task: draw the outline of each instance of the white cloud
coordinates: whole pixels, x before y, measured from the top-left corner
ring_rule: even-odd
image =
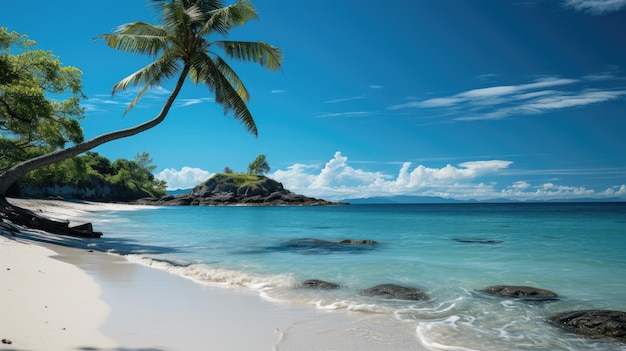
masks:
[[[518,181],[512,184],[511,188],[516,189],[526,189],[530,187],[531,186],[528,182],[524,181]]]
[[[271,93],[275,94],[286,93],[287,91],[288,90],[275,89],[270,91],[272,92]]]
[[[192,188],[208,179],[214,174],[199,168],[194,168],[185,166],[180,171],[172,168],[167,168],[155,175],[157,179],[166,181],[168,190],[185,189]]]
[[[212,98],[196,98],[190,99],[192,98],[188,99],[178,99],[175,107],[184,107],[199,104],[205,102],[212,102],[215,100]]]
[[[323,164],[295,164],[284,170],[278,170],[269,176],[283,183],[286,188],[300,194],[332,200],[402,195],[423,196],[433,196],[463,200],[473,199],[484,200],[502,198],[521,200],[543,200],[560,199],[626,197],[626,185],[619,185],[600,191],[579,187],[545,183],[535,186],[524,180],[515,181],[511,185],[500,186],[492,180],[506,173],[510,176],[509,168],[514,162],[503,160],[469,161],[453,165],[449,164],[440,168],[421,165],[413,166],[411,162],[404,162],[397,174],[387,174],[383,172],[360,169],[353,166],[341,152],[336,152],[330,160]],[[490,181],[480,180],[488,177]]]
[[[371,84],[370,86],[369,84],[369,88],[372,89],[382,89],[383,87],[383,86]]]
[[[583,12],[587,12],[596,15],[600,15],[619,11],[626,7],[626,0],[565,0],[564,2],[565,6],[574,8],[575,10]]]
[[[449,96],[437,97],[390,106],[388,110],[413,109],[439,109],[448,113],[454,120],[461,121],[488,120],[501,119],[516,115],[530,115],[544,113],[554,110],[586,106],[620,99],[626,96],[626,90],[584,87],[580,88],[583,84],[587,85],[611,79],[613,75],[604,73],[602,74],[586,76],[581,79],[570,79],[551,77],[540,79],[533,82],[524,84],[495,86],[468,90]]]
[[[324,113],[317,116],[320,117],[327,118],[330,117],[345,117],[364,116],[369,115],[369,112],[361,111],[351,111],[353,112],[349,112],[329,113]]]
[[[520,104],[508,107],[503,107],[491,112],[456,118],[456,120],[481,120],[500,119],[514,115],[530,115],[543,113],[552,110],[584,106],[618,99],[626,95],[626,90],[616,91],[594,91],[591,90],[579,92],[574,94],[551,91],[544,91],[529,97],[525,94],[522,98],[527,100]]]
[[[354,97],[339,98],[331,100],[326,101],[325,103],[337,103],[349,101],[358,100],[363,99],[363,96],[352,96]]]

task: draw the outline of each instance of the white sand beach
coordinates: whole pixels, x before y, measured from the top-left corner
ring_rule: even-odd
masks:
[[[377,316],[367,314],[317,310],[312,307],[265,300],[256,292],[239,288],[204,285],[167,272],[127,261],[123,256],[50,244],[31,240],[49,234],[22,229],[17,235],[5,229],[0,230],[0,298],[2,309],[0,313],[0,350],[152,350],[383,350],[390,337],[410,350],[422,350],[412,331],[388,329],[378,331],[372,330],[369,321]],[[15,204],[79,224],[82,216],[91,211],[116,210],[134,210],[135,206],[42,200],[9,200]]]

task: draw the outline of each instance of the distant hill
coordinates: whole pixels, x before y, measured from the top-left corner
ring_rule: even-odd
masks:
[[[166,191],[167,195],[172,195],[185,194],[190,193],[193,189],[194,188],[190,188],[186,189],[182,189],[168,190]]]
[[[446,199],[438,197],[422,196],[391,196],[387,197],[378,197],[366,198],[348,199],[342,201],[348,202],[352,204],[411,204],[434,203],[461,203],[467,201],[462,201],[450,199]]]
[[[472,199],[468,200],[463,200],[447,199],[439,197],[421,196],[407,196],[402,195],[398,196],[378,197],[350,199],[342,200],[342,202],[347,202],[351,204],[434,204],[457,203],[579,203],[602,202],[626,202],[626,199],[618,198],[604,198],[600,199],[594,198],[587,198],[567,199],[549,200],[537,201],[539,200],[527,201],[523,201],[500,198],[484,200],[476,200]]]

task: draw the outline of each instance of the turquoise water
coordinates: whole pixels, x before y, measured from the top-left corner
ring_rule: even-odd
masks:
[[[546,322],[546,318],[557,312],[590,308],[626,310],[626,203],[591,203],[587,204],[436,204],[414,205],[359,205],[324,207],[170,207],[133,211],[94,213],[92,220],[106,235],[95,244],[101,249],[127,255],[129,259],[170,271],[202,282],[244,286],[256,290],[267,299],[308,305],[312,308],[349,313],[377,314],[378,329],[400,324],[415,334],[415,345],[440,350],[626,350],[626,345],[583,338],[563,331]],[[560,301],[542,303],[496,298],[477,292],[482,288],[498,284],[534,286],[558,292]],[[393,300],[364,296],[362,290],[384,282],[420,288],[430,296],[430,300],[421,302]],[[376,240],[379,245],[351,247],[342,246],[302,247],[291,241],[306,238],[335,241],[346,239]],[[341,284],[341,289],[327,291],[299,289],[300,281],[314,278]]]

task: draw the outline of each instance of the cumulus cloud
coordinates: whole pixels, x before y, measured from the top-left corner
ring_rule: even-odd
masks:
[[[578,11],[585,12],[596,15],[600,15],[619,11],[626,8],[626,0],[564,0],[564,6],[573,8]]]
[[[348,164],[348,158],[337,151],[332,158],[322,166],[297,164],[288,168],[286,171],[278,170],[271,176],[285,185],[289,189],[313,196],[321,196],[329,198],[351,198],[407,194],[414,194],[440,196],[447,197],[456,190],[467,188],[473,180],[484,175],[493,174],[509,167],[513,162],[504,160],[474,161],[464,162],[456,166],[450,165],[440,168],[433,168],[420,165],[413,168],[411,162],[405,162],[396,176],[377,171],[371,171],[355,168]]]
[[[599,191],[582,187],[568,186],[549,183],[534,185],[524,180],[515,181],[511,184],[500,186],[493,180],[502,175],[513,165],[512,161],[498,160],[467,161],[455,165],[449,164],[442,167],[431,167],[424,165],[414,165],[410,162],[404,162],[396,174],[365,170],[353,166],[341,152],[336,152],[332,158],[325,163],[313,164],[295,164],[284,170],[278,170],[269,176],[279,181],[287,188],[297,193],[334,200],[402,195],[425,196],[433,196],[451,199],[467,200],[471,199],[484,200],[502,198],[517,200],[537,200],[593,198],[626,197],[626,186],[622,185]]]
[[[614,79],[613,75],[604,73],[584,77],[580,79],[570,79],[554,77],[543,78],[526,84],[494,86],[468,90],[449,96],[437,97],[390,106],[388,110],[415,109],[438,109],[454,114],[453,119],[461,121],[486,120],[501,119],[516,115],[529,115],[538,114],[560,109],[579,107],[621,99],[626,95],[626,90],[588,87],[589,85],[603,81]],[[458,111],[463,111],[461,116]]]
[[[167,190],[186,189],[191,188],[209,179],[214,173],[198,168],[194,168],[186,166],[179,170],[171,168],[167,168],[155,175],[157,179],[167,181]]]

